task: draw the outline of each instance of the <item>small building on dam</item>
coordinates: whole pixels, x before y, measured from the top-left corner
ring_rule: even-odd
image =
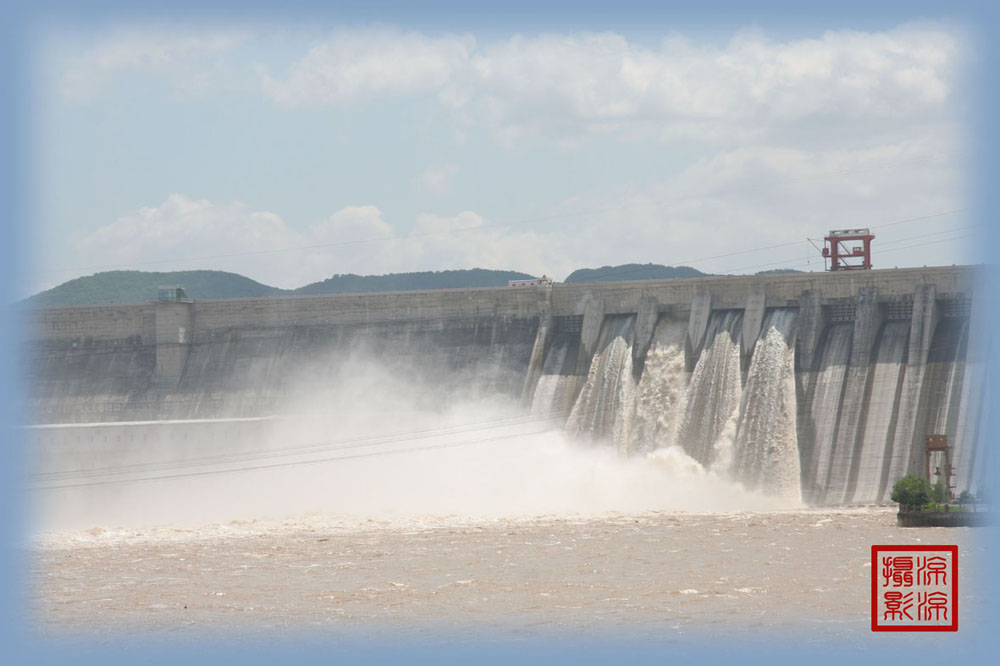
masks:
[[[818,505],[886,504],[894,481],[908,473],[923,473],[926,435],[946,435],[950,443],[954,493],[979,491],[985,470],[980,421],[986,404],[984,343],[977,269],[968,266],[594,283],[208,301],[167,300],[135,305],[108,305],[26,311],[27,435],[48,462],[83,469],[89,451],[164,451],[163,441],[197,441],[200,448],[225,437],[249,438],[274,426],[297,400],[334,381],[342,386],[352,364],[368,358],[421,387],[421,399],[443,403],[468,394],[503,397],[531,414],[559,419],[572,436],[637,456],[664,446],[679,446],[706,468],[724,466],[746,485]]]

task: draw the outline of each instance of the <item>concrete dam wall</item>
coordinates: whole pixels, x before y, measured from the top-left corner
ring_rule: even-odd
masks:
[[[454,395],[503,396],[535,415],[558,415],[570,434],[633,456],[676,445],[707,469],[729,471],[749,487],[813,504],[832,505],[885,503],[895,478],[924,469],[924,436],[946,433],[952,446],[954,492],[979,489],[985,449],[979,445],[985,378],[975,270],[967,267],[937,268],[499,288],[81,307],[30,311],[24,351],[29,371],[27,394],[34,436],[53,451],[122,435],[139,447],[153,427],[158,442],[174,428],[211,428],[214,439],[230,424],[241,436],[262,417],[278,416],[319,385],[342,381],[344,369],[357,358],[372,358],[423,387],[421,398],[445,403]]]

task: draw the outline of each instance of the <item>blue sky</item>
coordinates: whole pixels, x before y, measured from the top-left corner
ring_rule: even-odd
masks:
[[[518,270],[562,278],[574,268],[633,262],[692,265],[707,272],[743,273],[776,268],[822,270],[822,260],[807,241],[835,228],[869,226],[876,234],[875,267],[977,262],[971,250],[966,167],[971,92],[967,81],[977,53],[969,31],[952,17],[878,15],[859,20],[777,20],[737,14],[721,22],[699,15],[648,13],[642,21],[595,10],[571,21],[544,14],[520,21],[515,15],[329,16],[316,20],[221,21],[142,18],[38,23],[32,52],[34,199],[38,222],[30,231],[33,269],[17,290],[23,295],[101,270],[210,268],[234,271],[275,286],[294,287],[344,272],[368,274],[477,267]]]

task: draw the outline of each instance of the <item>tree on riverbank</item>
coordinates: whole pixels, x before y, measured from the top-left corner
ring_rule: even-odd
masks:
[[[917,475],[909,475],[900,479],[894,484],[891,496],[891,500],[900,504],[902,508],[917,508],[922,507],[930,501],[932,496],[932,488],[927,479]]]

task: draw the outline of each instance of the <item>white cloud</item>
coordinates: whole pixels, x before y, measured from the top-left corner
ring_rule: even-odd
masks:
[[[119,267],[165,270],[209,267],[238,272],[275,286],[295,287],[347,271],[364,274],[477,267],[511,269],[561,278],[574,268],[633,262],[690,263],[708,272],[822,267],[805,239],[839,227],[876,226],[876,267],[949,263],[966,256],[959,215],[877,229],[891,221],[962,209],[959,132],[955,110],[965,97],[955,91],[965,53],[958,32],[943,27],[911,25],[880,33],[828,32],[816,38],[777,42],[755,32],[742,32],[721,47],[696,45],[674,36],[652,50],[611,33],[523,36],[486,44],[459,35],[431,36],[389,30],[342,32],[313,48],[281,78],[262,77],[263,92],[282,105],[349,104],[375,97],[423,96],[460,119],[451,129],[458,136],[482,126],[507,142],[531,136],[571,144],[599,132],[625,139],[659,139],[672,147],[694,141],[713,145],[682,149],[689,166],[665,181],[589,191],[550,206],[531,224],[496,225],[481,211],[414,211],[412,218],[387,220],[376,205],[347,206],[311,226],[288,223],[279,213],[173,195],[161,205],[130,212],[84,237],[79,254]],[[168,73],[184,62],[183,46],[109,47],[94,59],[107,73],[137,66]],[[411,189],[435,196],[448,193],[458,168],[425,154],[423,173],[395,175],[395,192]],[[795,245],[695,262],[704,258],[790,242]],[[200,53],[222,53],[227,45],[210,40]]]
[[[954,74],[963,57],[959,33],[943,27],[910,25],[883,32],[830,31],[818,38],[776,42],[757,32],[740,32],[723,47],[694,45],[680,37],[667,38],[658,49],[648,49],[614,33],[550,34],[479,45],[470,37],[434,37],[392,31],[340,33],[310,50],[283,81],[264,75],[263,92],[281,104],[341,104],[380,94],[405,95],[437,93],[441,104],[472,124],[484,124],[508,141],[525,136],[574,137],[593,131],[624,130],[672,138],[705,139],[732,138],[783,128],[786,124],[815,119],[844,122],[859,119],[894,121],[939,115],[953,90]]]
[[[340,273],[373,274],[480,267],[517,270],[562,278],[575,268],[627,263],[689,264],[707,272],[750,272],[781,267],[821,271],[823,262],[805,239],[822,237],[828,229],[865,226],[875,229],[875,267],[940,264],[943,250],[952,262],[969,256],[965,215],[957,214],[887,226],[896,221],[962,209],[960,174],[952,159],[954,139],[945,135],[854,149],[809,150],[771,147],[745,147],[702,158],[674,178],[653,185],[584,195],[563,202],[551,210],[551,216],[531,223],[500,225],[470,210],[453,215],[419,213],[409,231],[399,232],[404,220],[387,221],[375,205],[348,206],[300,232],[290,227],[277,213],[253,209],[241,203],[219,204],[172,194],[162,205],[131,212],[86,237],[79,246],[80,255],[107,262],[101,269],[113,267],[158,270],[213,268],[241,273],[270,285],[293,288]],[[771,245],[782,246],[763,251],[743,252]]]
[[[457,165],[451,164],[445,164],[443,165],[433,165],[424,170],[416,180],[415,185],[418,190],[433,195],[439,196],[447,192],[455,175],[459,172]]]
[[[409,95],[444,89],[451,82],[453,75],[467,66],[470,51],[474,48],[475,40],[471,37],[448,36],[435,39],[418,33],[382,30],[357,32],[340,31],[331,36],[326,42],[314,47],[293,67],[285,80],[276,80],[263,71],[260,79],[264,93],[281,104],[291,106],[306,103],[345,103],[380,94]]]
[[[340,273],[354,272],[364,274],[474,267],[506,267],[506,262],[535,254],[521,251],[529,234],[505,233],[503,229],[491,227],[483,218],[469,211],[449,217],[421,213],[409,234],[398,234],[376,206],[348,206],[303,231],[295,231],[275,212],[255,210],[241,203],[218,204],[173,193],[163,204],[130,212],[85,236],[78,245],[78,255],[94,262],[92,270],[127,269],[156,270],[186,270],[204,268],[233,271],[274,286],[293,288]]]
[[[143,268],[147,270],[171,270],[209,267],[212,263],[201,261],[199,257],[230,255],[299,246],[305,243],[306,237],[289,228],[277,214],[265,211],[256,211],[241,203],[218,205],[206,200],[193,200],[181,194],[171,194],[161,206],[143,208],[123,215],[112,223],[101,227],[82,238],[78,247],[80,256],[112,266]]]
[[[208,268],[236,272],[273,286],[293,288],[340,273],[380,274],[392,272],[454,269],[480,267],[552,272],[553,258],[546,256],[546,247],[538,233],[497,227],[476,213],[466,211],[452,216],[420,213],[408,233],[398,233],[375,206],[348,206],[301,232],[290,228],[277,213],[253,209],[241,203],[218,204],[173,193],[162,205],[132,211],[81,239],[77,249],[80,256],[95,262],[91,270],[130,269],[169,271]],[[572,269],[563,257],[557,264],[563,269]]]
[[[392,227],[382,219],[381,212],[376,206],[349,206],[342,209],[323,221],[313,225],[310,229],[310,238],[318,242],[339,242],[358,243],[390,237],[394,234]]]
[[[193,32],[176,29],[149,29],[120,28],[82,54],[74,56],[65,63],[63,75],[59,83],[59,95],[63,101],[82,103],[88,102],[98,95],[115,75],[128,72],[141,72],[167,79],[173,88],[187,93],[201,91],[209,87],[217,59],[250,37],[247,31]]]
[[[573,234],[564,229],[564,252],[580,266],[651,262],[671,265],[688,264],[707,272],[747,272],[788,267],[804,270],[822,270],[822,262],[806,238],[821,238],[830,229],[871,226],[877,235],[874,247],[876,268],[970,261],[966,227],[968,215],[958,214],[888,226],[892,222],[963,209],[960,171],[953,162],[954,140],[948,136],[929,139],[912,139],[868,148],[819,150],[766,147],[739,148],[701,159],[673,179],[647,187],[578,198],[565,202],[558,212],[581,211]],[[782,245],[768,250],[744,252],[773,245]],[[903,250],[918,243],[928,244]]]
[[[484,42],[470,35],[432,35],[389,28],[340,30],[315,44],[281,73],[256,66],[262,95],[283,106],[351,104],[370,99],[432,97],[457,121],[454,131],[483,126],[506,144],[532,137],[573,145],[595,133],[616,132],[631,138],[735,145],[774,140],[799,127],[822,122],[832,133],[847,126],[854,135],[901,123],[934,120],[953,110],[957,73],[969,57],[962,32],[951,25],[924,23],[903,25],[883,32],[829,31],[814,38],[777,41],[756,30],[739,32],[723,45],[701,45],[674,34],[652,49],[614,33],[541,34]],[[289,33],[269,42],[260,30],[194,31],[174,27],[118,28],[90,49],[65,61],[59,89],[65,101],[90,101],[116,75],[133,71],[166,79],[172,88],[186,93],[209,90],[236,75],[236,65],[223,63],[227,53],[248,42],[259,58],[274,60],[277,42],[288,48]]]

